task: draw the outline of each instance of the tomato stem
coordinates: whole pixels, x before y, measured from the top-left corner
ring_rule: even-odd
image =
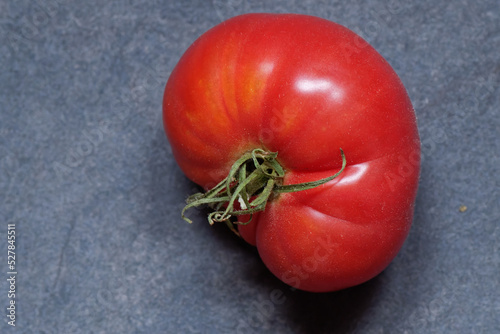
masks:
[[[277,160],[277,152],[268,152],[261,149],[256,149],[246,153],[232,165],[227,177],[214,187],[204,193],[197,193],[189,196],[180,216],[186,221],[192,223],[190,219],[185,216],[185,212],[190,208],[208,204],[214,211],[208,215],[208,221],[212,225],[216,222],[225,222],[234,233],[238,234],[233,224],[243,225],[250,222],[254,213],[264,210],[269,200],[281,193],[294,192],[315,188],[332,180],[341,174],[346,166],[346,157],[341,147],[342,167],[337,173],[329,177],[310,182],[287,185],[282,184],[285,172]],[[250,220],[245,222],[231,221],[229,218],[240,215],[250,215]]]

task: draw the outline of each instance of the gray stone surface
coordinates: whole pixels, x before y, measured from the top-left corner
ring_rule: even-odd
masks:
[[[496,0],[474,1],[286,1],[215,0],[207,1],[136,1],[4,0],[0,4],[0,176],[1,265],[0,304],[3,310],[0,332],[12,331],[5,316],[8,303],[6,223],[15,223],[17,235],[16,330],[21,333],[500,333],[500,207],[500,3]],[[314,294],[291,290],[266,271],[254,249],[233,237],[223,226],[208,227],[201,212],[193,212],[194,225],[185,224],[178,216],[185,197],[195,189],[174,163],[161,123],[161,105],[164,83],[182,53],[198,35],[222,20],[243,12],[301,12],[333,20],[360,33],[390,62],[405,83],[416,109],[423,145],[422,171],[413,229],[400,254],[384,273],[364,285],[336,293]],[[465,212],[458,211],[461,205],[468,206]]]

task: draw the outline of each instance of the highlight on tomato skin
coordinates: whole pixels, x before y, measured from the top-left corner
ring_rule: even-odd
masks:
[[[420,170],[420,142],[414,110],[403,84],[388,62],[368,43],[347,28],[327,20],[307,15],[258,13],[238,16],[221,23],[200,36],[185,52],[172,72],[165,87],[163,102],[164,127],[176,161],[187,177],[204,189],[190,197],[181,215],[190,222],[190,207],[208,204],[213,210],[207,220],[212,224],[224,223],[247,242],[256,247],[266,267],[277,277],[290,286],[307,291],[318,292],[336,291],[363,283],[377,275],[389,265],[401,248],[411,227]]]

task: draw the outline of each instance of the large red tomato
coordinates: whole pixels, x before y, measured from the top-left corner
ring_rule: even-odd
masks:
[[[189,47],[173,71],[166,86],[163,104],[164,126],[176,160],[188,178],[208,190],[230,176],[207,195],[198,194],[188,200],[196,204],[211,203],[220,211],[210,219],[228,221],[243,210],[256,207],[251,201],[259,197],[259,212],[248,211],[238,218],[240,223],[251,221],[245,225],[236,225],[242,237],[257,248],[264,263],[276,276],[293,287],[317,292],[338,290],[365,282],[381,272],[397,254],[409,232],[412,220],[420,167],[420,147],[415,115],[405,88],[391,66],[369,45],[353,32],[338,24],[311,16],[284,14],[248,14],[229,19],[206,32]],[[286,185],[305,183],[307,190],[291,192]],[[260,170],[258,177],[248,180],[254,170]],[[211,202],[216,194],[226,202]],[[315,188],[308,182],[323,180]],[[343,150],[347,165],[342,170]],[[341,172],[335,179],[323,179]],[[230,212],[222,213],[230,205]]]

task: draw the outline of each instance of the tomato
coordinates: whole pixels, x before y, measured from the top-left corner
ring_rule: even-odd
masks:
[[[196,40],[179,60],[166,85],[163,102],[164,127],[175,158],[185,175],[207,191],[216,187],[209,195],[198,194],[189,199],[188,203],[216,205],[216,214],[211,216],[211,221],[227,221],[249,243],[256,246],[264,263],[279,279],[296,288],[316,292],[333,291],[357,285],[371,279],[386,268],[402,247],[411,227],[420,169],[420,143],[414,110],[403,84],[386,60],[359,36],[341,25],[316,17],[292,14],[247,14],[232,18],[212,28]],[[319,185],[290,192],[289,185],[309,183],[322,179]],[[242,212],[255,198],[259,198],[259,210]],[[246,181],[252,171],[261,170],[252,181]],[[256,182],[257,186],[233,186],[239,183]],[[217,193],[225,202],[210,202]],[[231,213],[222,213],[230,205]]]

